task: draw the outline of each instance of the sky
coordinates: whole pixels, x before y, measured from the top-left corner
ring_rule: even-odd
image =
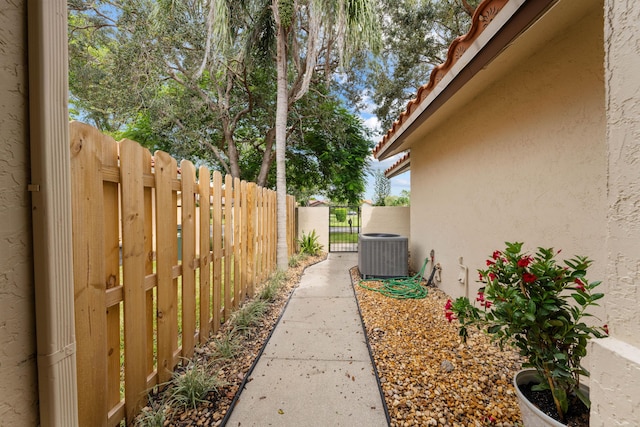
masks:
[[[380,128],[379,122],[376,116],[371,113],[372,109],[367,109],[359,114],[365,126],[373,131],[373,140],[376,145],[381,139],[383,134]],[[399,196],[402,190],[410,191],[410,171],[390,179],[391,187],[391,191],[390,195]],[[378,161],[371,154],[370,161],[372,170],[380,170],[384,171],[394,164],[404,153],[392,156],[392,157],[383,161]],[[364,198],[367,200],[373,200],[375,192],[373,176],[369,176],[366,190]]]

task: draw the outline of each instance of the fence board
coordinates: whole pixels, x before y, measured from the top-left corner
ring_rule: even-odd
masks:
[[[223,209],[222,204],[222,174],[218,171],[213,172],[213,184],[212,188],[213,202],[213,296],[212,304],[213,310],[213,333],[217,332],[221,323],[222,297],[222,259],[223,255],[222,240],[222,231],[223,227],[222,218]]]
[[[246,252],[244,258],[246,262],[246,272],[247,290],[248,296],[252,298],[254,296],[255,276],[255,243],[256,239],[255,226],[256,204],[255,195],[256,197],[256,187],[255,183],[249,182],[246,188],[246,213],[244,217],[246,218],[246,229],[245,233],[246,237]]]
[[[101,161],[104,168],[115,168],[118,172],[118,181],[113,182],[103,179],[104,243],[105,269],[105,277],[106,289],[117,289],[120,285],[120,239],[119,226],[120,222],[119,207],[119,193],[118,144],[114,141],[105,140],[102,146],[102,156]],[[120,364],[121,348],[120,325],[121,306],[120,303],[106,307],[108,376],[107,401],[108,408],[113,408],[121,402],[120,389]]]
[[[158,379],[161,384],[169,380],[174,366],[174,352],[177,347],[177,289],[172,273],[172,268],[177,259],[177,218],[175,196],[172,187],[172,182],[177,173],[176,161],[164,152],[158,151],[155,155],[156,197],[156,232],[158,245],[157,250],[157,328]]]
[[[239,252],[240,279],[241,299],[240,303],[248,297],[247,280],[247,241],[248,237],[247,232],[248,225],[247,218],[248,211],[247,200],[247,184],[244,180],[240,182],[240,236],[239,243],[240,247]]]
[[[104,260],[102,192],[102,177],[95,172],[100,170],[101,140],[106,138],[95,129],[83,124],[73,122],[70,127],[71,174],[72,186],[73,254],[76,343],[77,352],[76,359],[78,380],[78,402],[79,420],[81,425],[105,426],[107,421],[107,401],[105,392],[107,388],[107,349],[105,307]],[[95,389],[104,390],[100,397],[93,394]]]
[[[199,284],[200,286],[200,303],[199,312],[200,318],[199,327],[200,331],[199,336],[199,340],[200,344],[204,344],[208,340],[210,331],[210,300],[211,292],[210,279],[211,275],[210,248],[210,242],[209,237],[211,232],[210,219],[211,210],[210,197],[210,175],[207,167],[201,166],[199,169],[199,199],[200,231],[199,248],[200,270]]]
[[[131,422],[144,403],[146,384],[146,343],[143,338],[146,334],[146,320],[144,278],[145,272],[144,233],[144,195],[142,165],[144,149],[134,141],[124,139],[120,143],[120,162],[121,166],[123,227],[122,240],[124,317],[125,389],[125,408],[127,421]]]
[[[241,266],[241,214],[241,180],[237,177],[233,179],[233,265],[233,308],[234,310],[238,308],[242,301],[241,282],[242,284],[242,274],[240,270]]]
[[[182,160],[180,164],[181,174],[181,210],[182,216],[181,220],[182,230],[182,324],[182,356],[188,359],[192,357],[195,344],[196,316],[195,260],[195,215],[196,180],[195,167],[190,161]]]
[[[223,288],[224,296],[224,321],[228,321],[231,310],[232,286],[231,280],[232,262],[233,249],[232,248],[232,222],[232,201],[233,197],[232,186],[232,176],[227,174],[225,177],[224,196],[224,282]]]
[[[154,228],[153,230],[154,221],[152,213],[153,211],[153,185],[155,185],[155,181],[152,174],[152,157],[149,150],[143,150],[142,155],[142,163],[141,168],[143,172],[143,181],[151,181],[152,185],[145,184],[143,192],[144,194],[144,252],[145,290],[146,336],[147,388],[157,383],[157,371],[155,366],[154,339],[154,321],[155,317],[154,300],[154,286],[147,286],[148,277],[157,282],[157,277],[154,273],[154,264],[155,254],[153,244]],[[153,375],[155,379],[155,383],[149,379]]]

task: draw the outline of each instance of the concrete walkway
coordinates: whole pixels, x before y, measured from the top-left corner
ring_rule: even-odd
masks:
[[[256,366],[227,423],[228,427],[269,426],[388,426],[383,406],[366,343],[348,270],[357,264],[357,253],[331,253],[327,260],[306,269],[284,313]]]

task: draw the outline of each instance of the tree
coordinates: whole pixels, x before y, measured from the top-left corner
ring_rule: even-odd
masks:
[[[223,172],[273,188],[276,182],[273,170],[275,131],[275,78],[273,21],[269,2],[229,2],[226,13],[231,33],[215,38],[219,42],[226,40],[224,47],[218,46],[219,54],[213,55],[212,40],[207,39],[207,11],[199,1],[148,2],[141,0],[125,0],[115,3],[98,0],[90,3],[71,0],[70,5],[70,83],[73,105],[80,119],[88,120],[118,139],[125,137],[138,141],[152,150],[164,150],[177,157],[208,164]],[[367,158],[371,146],[366,131],[328,89],[325,78],[316,70],[309,85],[309,93],[291,106],[287,128],[287,174],[292,183],[291,193],[304,198],[317,193],[347,200],[359,200],[364,189]]]
[[[382,29],[384,44],[384,48],[378,57],[360,56],[355,58],[350,72],[340,88],[348,99],[363,108],[365,104],[372,102],[375,106],[374,112],[380,121],[382,129],[389,129],[393,122],[406,107],[408,101],[416,96],[417,88],[426,83],[433,67],[445,61],[448,48],[455,38],[464,34],[468,31],[473,13],[480,0],[380,0],[384,16]]]
[[[276,184],[278,219],[277,265],[279,269],[286,269],[288,265],[286,235],[286,171],[285,154],[287,142],[287,131],[288,115],[290,108],[308,92],[312,78],[316,75],[317,68],[324,69],[325,79],[329,81],[337,63],[349,58],[350,54],[369,46],[378,47],[377,17],[372,0],[346,0],[337,2],[330,0],[271,0],[270,5],[273,18],[273,25],[275,36],[275,63],[277,74],[275,129],[276,161]],[[210,1],[209,40],[214,39],[212,29],[219,31],[222,42],[219,46],[223,48],[227,33],[229,0]],[[265,1],[257,1],[258,9],[264,10]]]
[[[385,198],[385,206],[410,206],[410,192],[407,190],[401,190],[400,196],[396,196],[390,195]]]
[[[390,190],[391,186],[390,181],[381,170],[377,170],[374,174],[374,206],[385,206],[385,202],[386,198],[390,195]]]

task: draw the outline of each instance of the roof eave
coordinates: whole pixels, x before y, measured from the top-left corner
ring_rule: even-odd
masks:
[[[415,130],[435,113],[479,72],[493,60],[523,32],[528,28],[558,0],[538,0],[534,1],[518,0],[509,0],[491,22],[477,37],[460,57],[432,88],[427,94],[419,94],[418,99],[411,101],[406,112],[401,116],[374,151],[374,157],[379,160],[383,160],[410,148],[413,142],[410,137]],[[431,79],[434,79],[434,73],[443,72],[436,67],[432,73]],[[450,48],[449,55],[454,50]]]

